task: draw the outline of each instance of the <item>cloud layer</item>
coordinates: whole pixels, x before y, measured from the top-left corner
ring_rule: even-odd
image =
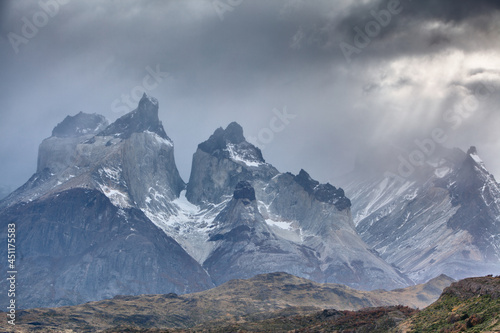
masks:
[[[103,114],[111,121],[124,114],[138,99],[141,89],[158,98],[160,105],[160,117],[168,134],[175,142],[177,163],[184,179],[188,179],[192,155],[198,143],[204,140],[218,127],[237,120],[244,128],[246,136],[263,148],[264,157],[281,170],[297,173],[303,167],[321,181],[329,181],[350,170],[358,153],[367,147],[387,145],[410,149],[415,139],[425,138],[437,127],[444,128],[448,137],[446,145],[464,148],[475,144],[489,168],[500,176],[499,143],[498,139],[500,94],[500,5],[498,1],[406,0],[370,1],[366,0],[316,1],[294,0],[263,1],[259,0],[107,1],[90,0],[82,2],[64,0],[18,1],[10,0],[1,2],[0,50],[3,85],[0,94],[3,105],[0,115],[0,184],[15,187],[23,183],[35,171],[37,146],[65,116],[80,111]],[[291,115],[283,127],[271,129],[276,113],[285,111]],[[156,81],[144,81],[151,71],[160,73]],[[27,38],[23,32],[30,32],[26,22],[39,25]],[[357,48],[348,58],[342,44]],[[13,39],[12,32],[25,40]]]

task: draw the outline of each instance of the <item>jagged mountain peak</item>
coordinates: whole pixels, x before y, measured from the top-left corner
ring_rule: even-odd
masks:
[[[235,187],[241,180],[250,180],[254,185],[254,180],[268,181],[279,173],[273,166],[265,162],[260,149],[245,140],[242,127],[237,122],[232,122],[225,129],[219,128],[205,141],[199,144],[196,152],[193,157],[190,179],[187,186],[186,198],[192,203],[203,205],[207,203],[219,203],[232,196]]]
[[[199,144],[198,148],[203,151],[219,158],[227,158],[237,162],[242,162],[249,166],[257,166],[260,164],[265,163],[261,150],[248,142],[246,140],[243,134],[243,128],[237,122],[231,122],[224,130],[221,126],[203,143]]]
[[[470,155],[477,155],[477,148],[474,146],[472,146],[468,149],[467,154]]]
[[[59,137],[63,138],[68,137],[77,137],[85,135],[96,134],[108,126],[108,122],[104,116],[95,113],[91,114],[84,113],[80,111],[79,113],[73,116],[66,116],[66,118],[53,129],[52,134],[53,137]]]
[[[331,203],[335,205],[337,209],[342,210],[349,208],[351,204],[350,200],[346,197],[343,188],[338,188],[328,183],[322,184],[318,181],[313,179],[305,170],[301,169],[298,175],[294,177],[295,182],[302,186],[306,192],[315,197],[318,201]]]
[[[53,136],[46,139],[40,144],[36,174],[4,204],[9,205],[19,200],[33,200],[47,192],[53,193],[76,187],[97,189],[103,193],[116,205],[122,208],[132,206],[153,211],[163,208],[171,215],[170,201],[177,197],[186,186],[178,173],[173,154],[173,144],[166,134],[158,117],[158,100],[144,94],[138,105],[137,109],[121,117],[109,126],[104,117],[96,114],[91,115],[81,112],[74,116],[68,116],[53,130]]]
[[[233,144],[238,144],[244,142],[245,138],[243,134],[243,128],[237,122],[232,122],[224,129],[221,127],[217,128],[213,134],[209,137],[210,138],[199,145],[199,147],[202,150],[208,153],[213,153],[218,150],[222,150],[226,148],[228,143]]]
[[[498,253],[497,236],[500,231],[500,227],[498,224],[498,215],[500,212],[500,186],[486,168],[483,162],[477,154],[477,150],[473,145],[467,152],[468,155],[458,170],[449,187],[451,202],[454,207],[458,207],[457,213],[448,221],[448,225],[455,230],[467,230],[474,238],[476,242],[481,247],[486,258],[496,260],[500,257]],[[492,236],[489,240],[488,235]]]
[[[115,136],[123,139],[127,139],[134,133],[139,133],[149,131],[157,134],[164,139],[171,141],[169,137],[168,137],[158,116],[159,103],[156,98],[151,97],[144,93],[136,109],[119,118],[105,129],[97,135],[102,136]]]
[[[308,193],[312,194],[314,191],[315,187],[319,185],[319,182],[311,178],[309,174],[303,169],[301,169],[298,175],[294,178],[296,182],[304,188]]]
[[[467,158],[469,161],[469,165],[470,163],[475,164],[469,160],[473,160],[483,171],[487,172],[486,167],[483,161],[479,156],[477,149],[475,146],[472,146],[468,149],[467,154]]]
[[[236,122],[231,122],[226,128],[224,131],[225,138],[226,138],[228,142],[235,144],[238,144],[246,140],[243,134],[243,129],[241,125],[240,125]]]
[[[456,181],[451,188],[452,190],[456,188],[461,188],[463,192],[471,193],[473,191],[477,191],[483,187],[484,183],[490,180],[492,185],[495,183],[494,178],[487,170],[484,163],[478,154],[476,146],[471,146],[468,150],[462,163],[458,164],[456,168],[457,170]],[[451,197],[455,199],[454,196]]]
[[[351,185],[347,185],[347,191],[355,204],[352,211],[357,221],[356,226],[364,241],[378,251],[385,260],[398,267],[415,281],[419,282],[439,274],[444,273],[455,278],[467,277],[472,271],[482,274],[492,271],[498,271],[499,254],[498,250],[500,202],[500,186],[485,167],[474,146],[465,151],[459,148],[431,147],[426,146],[429,156],[423,166],[413,166],[408,177],[395,177],[388,175],[377,177],[370,177],[354,172]],[[410,159],[401,154],[400,163],[405,159],[409,163]]]
[[[159,105],[159,103],[157,99],[144,93],[140,101],[139,102],[139,108],[147,108],[158,109]]]

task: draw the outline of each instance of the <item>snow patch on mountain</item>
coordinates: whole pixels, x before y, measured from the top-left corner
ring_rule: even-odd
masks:
[[[107,197],[109,198],[113,205],[114,205],[121,208],[128,208],[132,207],[128,194],[116,189],[114,189],[104,185],[100,185],[101,192]]]
[[[484,163],[482,159],[475,153],[471,153],[470,155],[476,163],[480,164],[481,165],[485,164]]]
[[[449,174],[452,170],[451,168],[447,167],[440,167],[435,170],[435,176],[439,178],[443,178]]]
[[[279,228],[282,229],[291,231],[295,229],[292,226],[292,222],[286,221],[277,221],[270,219],[265,219],[266,223],[270,226],[274,226]]]
[[[386,177],[385,177],[368,193],[365,192],[363,186],[351,196],[351,200],[365,203],[364,207],[356,212],[353,221],[356,226],[363,220],[372,214],[372,213],[388,207],[392,203],[400,196],[405,193],[409,192],[409,190],[415,183],[411,181],[407,181],[402,184],[396,180]],[[417,194],[413,192],[405,197],[405,200],[412,200]],[[385,211],[387,215],[391,213],[391,211]]]
[[[183,213],[189,217],[193,216],[199,213],[200,211],[200,207],[189,202],[186,197],[186,190],[182,190],[180,194],[179,198],[175,199],[172,203],[178,207],[179,211]]]
[[[146,131],[144,132],[152,136],[158,144],[162,145],[163,144],[168,146],[173,147],[174,145],[171,139],[167,138],[168,139],[163,138],[156,133],[150,131]]]
[[[123,170],[119,167],[104,167],[98,170],[101,177],[105,177],[110,179],[116,182],[119,182],[122,171]]]
[[[214,244],[208,241],[210,232],[216,227],[214,220],[217,215],[227,204],[231,198],[227,198],[217,205],[209,205],[203,208],[193,204],[186,199],[186,190],[182,190],[178,198],[174,199],[171,203],[174,211],[170,213],[166,213],[163,211],[155,211],[149,208],[143,210],[147,217],[156,225],[168,235],[174,238],[195,260],[201,264],[204,262],[213,249]],[[154,201],[158,199],[158,195],[155,191]]]
[[[259,161],[252,156],[253,151],[243,151],[236,146],[236,145],[229,143],[227,145],[226,151],[228,151],[231,160],[238,163],[242,163],[247,166],[250,167],[258,167],[264,164],[266,164]]]

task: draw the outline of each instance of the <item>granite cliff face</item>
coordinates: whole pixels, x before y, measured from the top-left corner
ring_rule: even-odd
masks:
[[[276,236],[259,212],[254,189],[248,181],[242,181],[237,184],[232,199],[214,220],[214,229],[209,233],[210,237],[208,241],[216,244],[212,252],[203,264],[216,284],[220,284],[235,278],[249,277],[258,274],[279,271],[286,271],[298,276],[308,276],[313,277],[317,280],[325,280],[320,269],[320,264],[315,252],[311,249],[286,240]]]
[[[208,203],[217,204],[231,197],[233,191],[238,182],[247,180],[267,182],[273,177],[279,173],[275,168],[265,162],[260,150],[245,140],[242,127],[233,121],[226,129],[218,128],[208,140],[200,144],[193,158],[191,173],[187,189],[186,196],[190,202],[199,205]],[[213,173],[212,170],[219,170]]]
[[[166,135],[158,117],[158,102],[153,98],[144,95],[137,109],[116,120],[113,124],[106,127],[107,121],[101,116],[80,113],[73,117],[68,117],[54,129],[53,135],[42,142],[39,149],[37,173],[24,185],[0,203],[0,209],[18,201],[28,201],[36,199],[43,195],[77,187],[95,189],[103,192],[113,203],[120,207],[136,207],[152,213],[159,211],[170,215],[175,208],[170,205],[171,201],[178,197],[185,184],[180,177],[175,162],[173,150],[173,143]]]
[[[135,133],[149,132],[154,133],[166,140],[171,141],[165,132],[161,122],[158,117],[158,110],[159,106],[157,100],[144,94],[140,101],[137,109],[121,117],[97,135],[102,136],[115,136],[124,139],[128,139]]]
[[[23,307],[66,305],[107,298],[120,294],[163,293],[173,292],[182,293],[207,289],[213,286],[211,279],[201,266],[173,239],[166,234],[148,218],[156,214],[171,215],[178,209],[173,203],[185,186],[175,165],[172,141],[167,137],[158,118],[158,102],[144,94],[137,109],[108,126],[103,116],[80,114],[68,117],[54,129],[53,134],[40,145],[37,171],[30,180],[0,203],[1,237],[5,237],[6,223],[13,223],[17,225],[19,255],[18,264],[24,268],[20,277],[19,300]],[[6,287],[3,280],[0,285]]]
[[[260,150],[245,140],[241,126],[233,122],[225,129],[217,129],[211,137],[200,145],[193,157],[191,176],[187,188],[186,197],[213,219],[207,221],[205,235],[198,238],[208,240],[202,243],[205,248],[193,249],[193,253],[205,252],[205,256],[194,256],[210,272],[216,283],[226,281],[230,278],[244,278],[253,272],[266,273],[274,271],[280,266],[285,272],[322,282],[345,283],[353,287],[366,289],[399,287],[412,283],[380,258],[359,238],[352,220],[350,210],[351,203],[342,190],[328,184],[321,184],[313,179],[302,169],[298,175],[281,173],[263,159]],[[251,186],[255,194],[255,200],[237,198],[242,189]],[[174,236],[181,244],[194,242],[184,241]],[[244,200],[250,201],[245,206]]]
[[[16,204],[0,213],[2,221],[16,224],[17,263],[19,268],[16,301],[21,308],[71,305],[108,298],[121,294],[137,295],[175,292],[180,293],[203,290],[212,286],[211,280],[205,272],[182,248],[179,244],[162,232],[137,208],[117,208],[101,191],[79,188],[74,188],[27,203]],[[4,304],[8,304],[7,293],[2,293],[0,299]],[[8,289],[7,285],[3,280],[0,285]],[[6,250],[2,249],[1,253],[7,257]]]
[[[96,114],[86,114],[81,112],[74,116],[68,116],[53,129],[51,137],[46,139],[40,144],[39,149],[37,173],[42,173],[46,168],[53,173],[60,172],[76,163],[73,158],[76,147],[81,141],[92,137],[107,127],[108,123],[104,117]]]

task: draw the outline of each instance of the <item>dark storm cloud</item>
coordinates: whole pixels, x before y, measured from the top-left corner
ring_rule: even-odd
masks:
[[[160,116],[168,134],[175,142],[177,163],[185,180],[189,174],[191,159],[198,143],[204,140],[218,127],[238,120],[244,127],[246,136],[254,138],[263,147],[264,157],[283,171],[297,172],[304,166],[315,177],[325,181],[349,169],[356,153],[365,143],[393,142],[402,130],[411,138],[424,134],[436,124],[441,111],[465,98],[453,90],[472,92],[468,87],[476,81],[497,84],[497,77],[493,75],[498,62],[468,65],[461,74],[462,64],[472,52],[491,52],[498,57],[498,6],[495,1],[401,1],[402,11],[348,64],[339,46],[341,42],[353,43],[355,25],[362,28],[372,19],[371,12],[387,8],[387,1],[325,0],[280,0],[274,1],[246,0],[219,15],[211,0],[165,1],[69,1],[25,44],[21,43],[17,54],[6,36],[11,32],[22,34],[23,18],[30,20],[41,10],[38,1],[11,1],[1,1],[0,58],[5,88],[0,91],[3,107],[0,113],[0,159],[0,185],[18,186],[35,171],[37,146],[66,115],[81,111],[102,113],[111,121],[124,114],[122,98],[142,86],[144,78],[157,68],[164,74],[149,93],[160,100]],[[267,129],[276,112],[285,109],[294,116],[282,131],[273,134],[273,139],[266,143],[258,136]],[[447,56],[448,50],[459,50],[464,56]],[[478,144],[492,142],[492,136],[484,135]],[[488,124],[495,124],[478,112],[477,118]],[[461,138],[475,138],[470,127]],[[444,78],[446,66],[457,75]],[[439,81],[433,89],[426,87],[430,81]],[[121,110],[112,107],[115,101],[120,102]],[[492,97],[489,108],[498,105]]]
[[[500,11],[500,2],[493,0],[463,0],[459,1],[449,0],[422,0],[420,1],[406,1],[409,9],[408,13],[406,15],[415,17],[426,20],[433,19],[437,19],[446,22],[450,22],[460,23],[476,16],[489,15],[494,11]]]
[[[428,0],[422,1],[400,0],[378,0],[376,1],[353,1],[351,5],[340,6],[336,3],[324,1],[319,6],[317,1],[314,7],[318,9],[316,15],[296,18],[300,26],[295,36],[293,46],[298,49],[303,47],[312,50],[314,46],[316,53],[310,52],[308,55],[313,57],[328,49],[333,56],[341,58],[343,53],[339,45],[342,41],[356,47],[354,39],[360,29],[366,36],[366,28],[370,28],[370,22],[380,22],[376,19],[384,21],[386,17],[376,18],[381,11],[387,13],[392,4],[396,10],[389,16],[388,23],[379,25],[380,31],[374,30],[377,37],[369,37],[369,46],[354,56],[367,61],[378,61],[382,58],[422,54],[436,53],[448,48],[458,47],[465,50],[473,50],[477,48],[497,48],[496,44],[487,42],[495,40],[500,28],[499,16],[500,2],[486,0],[478,1]]]
[[[184,148],[185,137],[177,138],[184,177],[189,174],[190,157],[199,142],[203,141],[217,127],[234,120],[244,121],[240,115],[243,109],[248,109],[247,118],[253,113],[270,113],[273,108],[283,106],[282,99],[277,103],[263,101],[264,105],[243,107],[253,93],[258,82],[286,69],[289,35],[277,18],[278,5],[257,6],[250,2],[227,14],[224,22],[220,20],[210,1],[154,1],[132,2],[72,1],[59,7],[56,15],[25,43],[17,44],[18,54],[6,38],[11,31],[22,37],[23,22],[33,20],[33,16],[41,10],[37,1],[19,3],[12,0],[7,21],[2,28],[2,46],[6,77],[11,84],[2,96],[8,103],[2,123],[6,136],[15,137],[14,129],[20,126],[32,126],[38,128],[27,136],[16,140],[33,142],[28,149],[32,156],[36,155],[36,147],[41,140],[50,134],[50,129],[66,115],[81,111],[102,113],[112,120],[120,115],[111,111],[111,103],[141,83],[148,67],[168,73],[173,80],[167,80],[150,94],[160,98],[162,116],[166,126],[174,129],[181,128],[199,135],[187,138],[190,144]],[[27,155],[10,145],[2,149],[4,157],[22,165],[24,177],[34,170],[34,157],[21,160],[15,157]],[[177,109],[175,100],[194,100],[188,111],[183,104]],[[268,121],[265,114],[262,125]],[[169,134],[176,139],[176,132]],[[179,122],[185,126],[175,126]]]
[[[318,15],[315,22],[303,22],[297,31],[293,46],[298,49],[305,48],[313,58],[315,48],[318,54],[330,49],[332,55],[337,57],[339,66],[349,65],[352,73],[362,68],[372,68],[388,62],[413,57],[433,57],[452,50],[459,50],[465,52],[498,51],[499,12],[500,3],[493,1],[411,1],[407,0],[393,1],[356,2],[340,11],[334,11],[332,4],[330,12],[323,7],[323,12],[335,13],[331,15]],[[365,93],[379,91],[381,86],[391,87],[396,90],[404,86],[411,86],[418,83],[404,76],[393,78],[392,83],[384,83],[385,78],[371,79],[362,88]],[[376,36],[367,36],[366,30],[371,22],[378,22],[387,18],[376,18],[383,12],[387,13],[391,3],[397,4],[398,13],[390,15],[389,20],[385,25],[378,23],[379,31],[375,30]],[[341,58],[347,58],[340,46],[342,42],[357,48],[356,52],[349,54],[349,61],[342,62]],[[364,36],[361,40],[369,45],[357,46],[355,38],[360,30]],[[359,61],[351,65],[350,60]]]

